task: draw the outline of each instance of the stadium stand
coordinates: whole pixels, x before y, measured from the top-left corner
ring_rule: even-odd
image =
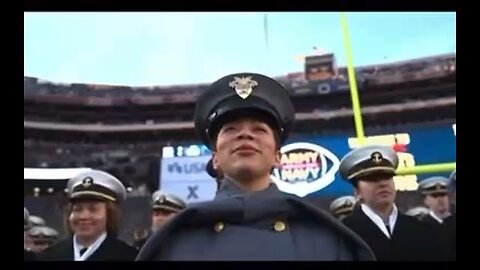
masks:
[[[158,187],[159,162],[162,147],[177,144],[187,144],[196,141],[192,122],[194,105],[197,97],[208,85],[201,84],[197,85],[134,87],[109,85],[59,84],[32,77],[24,77],[24,168],[61,168],[84,167],[105,170],[125,181],[131,192],[131,204],[126,205],[127,209],[137,209],[146,204],[147,196]],[[394,130],[398,125],[424,125],[455,121],[456,117],[456,54],[447,54],[405,61],[355,68],[363,112],[363,119],[366,129]],[[346,68],[341,66],[334,77],[317,83],[307,81],[303,72],[292,73],[275,78],[288,89],[297,112],[297,123],[292,135],[303,134],[332,134],[341,133],[354,134],[351,104]],[[60,215],[61,209],[59,201],[64,194],[63,185],[33,179],[24,185],[25,204],[33,207],[35,213],[41,213],[56,230],[63,231],[58,222],[54,221]],[[148,213],[133,211],[127,213],[138,215],[138,222],[127,224],[123,231],[123,239],[130,239],[129,232],[148,223]],[[402,207],[408,208],[420,203],[415,195],[406,193],[399,196]],[[316,203],[327,210],[332,198],[319,198]],[[36,204],[37,200],[43,200],[46,204]],[[32,191],[41,186],[41,192]]]

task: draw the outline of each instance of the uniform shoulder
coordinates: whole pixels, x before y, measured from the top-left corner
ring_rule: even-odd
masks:
[[[354,211],[348,215],[344,217],[341,221],[341,222],[347,226],[350,226],[358,223],[359,221],[359,217],[358,210],[356,209],[354,209]]]
[[[453,214],[444,219],[444,224],[451,224],[456,223],[456,216],[457,215]]]
[[[416,230],[423,231],[423,232],[427,231],[431,232],[431,224],[424,220],[420,220],[414,217],[399,213],[398,218],[399,219],[401,219],[403,224],[404,224],[410,228],[414,228]]]
[[[403,219],[403,220],[411,223],[415,223],[422,224],[422,223],[418,218],[404,214],[399,212],[397,218]]]
[[[120,239],[115,237],[112,237],[112,239],[110,241],[117,247],[128,250],[129,249],[135,249],[135,247]]]
[[[355,219],[356,221],[356,217],[352,212],[352,214],[345,216],[342,220],[343,223],[349,223],[354,221]]]
[[[328,228],[330,232],[342,238],[349,243],[351,250],[354,250],[355,257],[360,260],[374,260],[374,256],[370,248],[363,239],[362,239],[355,233],[345,224],[333,217],[329,212],[318,207],[297,197],[296,196],[294,200],[298,202],[306,208],[312,215],[316,216],[317,220],[323,224],[329,226],[321,226],[324,228]]]
[[[69,249],[69,245],[72,245],[72,240],[68,238],[65,238],[58,241],[54,244],[50,246],[42,252],[36,254],[36,260],[41,261],[47,261],[57,257],[58,255],[59,254],[64,252]]]
[[[119,243],[119,247],[123,249],[126,253],[130,254],[134,254],[133,255],[134,258],[137,254],[138,253],[138,249],[134,246],[127,243],[123,241],[118,239]]]
[[[452,215],[444,219],[443,225],[446,230],[456,231],[456,215]]]
[[[403,220],[404,223],[414,224],[415,225],[420,225],[424,224],[424,223],[415,217],[410,216],[402,213],[398,213],[398,215],[397,219],[399,219]]]
[[[122,254],[121,255],[121,259],[127,261],[134,260],[138,253],[138,249],[122,240],[115,237],[108,237],[108,244],[106,243],[109,247],[109,249],[112,249],[118,255]]]
[[[146,242],[148,240],[149,236],[146,236],[135,240],[134,243],[135,246],[138,250],[142,248]]]

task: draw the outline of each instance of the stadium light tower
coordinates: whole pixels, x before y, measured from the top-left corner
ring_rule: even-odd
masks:
[[[349,80],[351,97],[353,110],[356,134],[359,141],[360,145],[365,144],[365,137],[360,105],[358,92],[352,56],[346,15],[342,12],[340,16],[345,49],[346,49],[348,76]],[[411,168],[405,168],[397,170],[397,174],[401,175],[418,174],[440,173],[445,172],[453,172],[456,168],[456,162],[452,162],[450,163],[432,164],[422,165],[418,165]],[[456,125],[455,130],[456,132]]]

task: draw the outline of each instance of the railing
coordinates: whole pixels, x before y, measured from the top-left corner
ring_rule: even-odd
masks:
[[[55,130],[70,131],[93,132],[101,132],[105,133],[114,132],[142,131],[165,130],[170,130],[193,129],[193,122],[189,121],[161,123],[153,123],[147,124],[143,123],[133,124],[120,124],[116,125],[100,124],[77,124],[65,123],[43,122],[39,122],[24,120],[24,127],[32,129]],[[427,100],[404,103],[387,104],[376,106],[367,106],[362,109],[362,114],[375,114],[387,112],[397,112],[417,110],[425,108],[456,105],[456,97],[446,97]],[[346,117],[354,115],[353,109],[347,108],[328,111],[321,111],[306,113],[296,113],[296,119],[300,121],[305,120],[329,120],[333,118]]]

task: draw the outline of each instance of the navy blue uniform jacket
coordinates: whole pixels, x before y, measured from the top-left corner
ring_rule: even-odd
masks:
[[[349,216],[342,220],[344,224],[357,233],[360,237],[366,241],[373,251],[375,256],[378,261],[430,261],[445,260],[445,253],[440,242],[431,228],[426,224],[413,217],[398,213],[397,221],[393,230],[391,238],[388,238],[366,214],[362,210],[359,204]]]
[[[85,260],[89,261],[133,261],[138,253],[137,249],[111,235],[107,235],[107,237],[96,251]],[[39,261],[74,261],[73,235],[63,240],[48,248],[43,252],[39,254]]]

